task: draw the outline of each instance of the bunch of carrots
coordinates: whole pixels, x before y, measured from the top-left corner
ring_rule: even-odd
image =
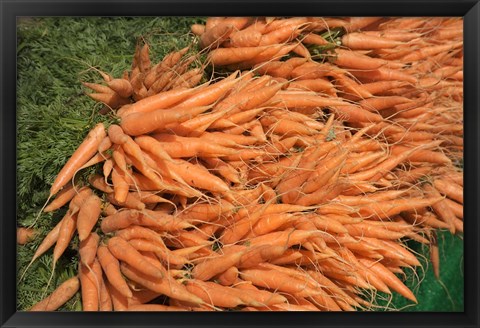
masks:
[[[430,246],[432,263],[438,276],[439,264],[436,230],[447,229],[452,233],[463,233],[463,172],[458,167],[463,156],[462,27],[461,19],[439,18],[287,18],[211,17],[204,24],[191,26],[202,52],[207,52],[207,62],[192,70],[189,66],[198,56],[186,56],[188,48],[172,52],[156,65],[151,64],[146,43],[136,49],[131,70],[118,79],[102,72],[105,84],[83,83],[96,93],[89,95],[109,108],[116,122],[97,124],[62,168],[52,186],[44,212],[68,208],[64,218],[45,236],[30,263],[53,247],[53,268],[77,233],[80,241],[78,275],[66,281],[30,311],[55,311],[80,290],[83,311],[349,311],[374,309],[376,292],[397,293],[416,303],[415,295],[400,279],[405,269],[421,266],[419,261],[403,242],[410,239]],[[206,64],[229,74],[200,84]],[[77,172],[94,164],[99,169],[86,182],[73,179]]]

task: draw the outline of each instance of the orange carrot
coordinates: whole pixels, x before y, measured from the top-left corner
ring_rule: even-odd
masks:
[[[120,294],[128,298],[132,297],[132,293],[126,282],[122,276],[120,270],[120,266],[119,262],[116,257],[113,256],[109,250],[107,246],[102,245],[98,247],[97,252],[98,259],[109,282]]]
[[[439,201],[431,205],[431,206],[439,217],[446,223],[449,225],[449,229],[452,234],[456,233],[455,232],[455,226],[454,222],[456,217],[455,215],[443,198],[435,187],[429,184],[424,184],[423,188],[427,193],[429,195],[433,197],[438,197]]]
[[[69,202],[72,198],[76,195],[77,189],[71,182],[68,182],[57,194],[55,198],[48,206],[44,208],[44,212],[50,212],[58,209]]]
[[[50,196],[55,195],[73,176],[78,169],[80,167],[88,161],[95,153],[99,145],[106,135],[104,124],[99,123],[90,131],[86,138],[77,149],[62,168],[56,178],[50,189]]]
[[[449,183],[446,181],[442,179],[436,179],[432,182],[437,190],[451,199],[456,201],[461,204],[463,204],[463,188],[456,184]]]
[[[95,259],[97,252],[97,248],[100,240],[100,236],[96,233],[92,231],[89,236],[82,241],[80,242],[79,251],[80,258],[81,262],[82,263],[88,266],[92,265]]]
[[[37,303],[32,306],[28,311],[54,311],[63,305],[71,298],[76,294],[80,287],[80,282],[77,276],[75,276],[69,279],[68,279],[58,286],[48,297]]]
[[[166,277],[168,279],[163,279],[153,278],[143,273],[139,270],[130,266],[125,263],[121,263],[121,270],[124,275],[128,278],[138,283],[148,289],[171,297],[171,298],[196,304],[200,304],[204,303],[202,299],[193,294],[184,286],[173,279]]]
[[[192,270],[192,274],[195,279],[206,281],[216,275],[225,271],[231,267],[236,265],[239,261],[244,252],[234,252],[229,254],[223,255],[209,259],[195,265],[194,269]]]
[[[384,266],[379,262],[375,262],[371,260],[364,258],[359,258],[359,262],[363,264],[375,273],[384,281],[386,285],[399,293],[406,298],[413,301],[413,302],[418,303],[416,298],[410,289],[403,284],[397,277]]]
[[[400,41],[390,40],[385,38],[379,37],[374,36],[359,32],[353,32],[347,34],[342,37],[341,41],[343,45],[351,49],[356,50],[367,50],[388,48],[392,48],[403,45],[404,43]]]
[[[53,268],[55,268],[55,265],[60,257],[64,252],[67,248],[74,234],[76,229],[77,216],[76,212],[74,215],[69,209],[66,214],[62,222],[59,232],[55,247],[53,253]]]
[[[224,41],[227,39],[234,30],[234,26],[223,22],[209,29],[206,29],[204,33],[200,36],[199,45],[201,49],[209,47],[210,49],[216,48]]]
[[[124,79],[112,79],[111,81],[107,82],[108,87],[118,94],[120,97],[127,98],[131,96],[133,92],[133,88],[129,81]]]
[[[21,228],[17,228],[17,235],[16,233],[17,244],[22,245],[24,245],[34,239],[38,233],[37,231],[31,228],[27,228],[19,227]]]
[[[117,237],[111,237],[108,242],[108,248],[111,253],[119,260],[123,261],[127,263],[141,272],[149,276],[156,278],[162,278],[163,276],[162,272],[160,271],[152,265],[148,263],[142,255],[126,241],[124,239]]]
[[[98,311],[100,302],[99,297],[100,292],[99,288],[99,280],[92,269],[84,265],[80,264],[79,273],[80,284],[81,288],[82,310],[85,311]]]
[[[87,238],[100,217],[101,209],[101,199],[93,194],[86,199],[84,203],[81,207],[78,214],[77,221],[77,229],[80,242]]]
[[[123,116],[120,125],[127,135],[137,136],[161,129],[170,123],[181,123],[204,112],[210,108],[207,106],[199,106],[201,107],[196,107],[181,109],[159,109],[148,112],[134,113]]]

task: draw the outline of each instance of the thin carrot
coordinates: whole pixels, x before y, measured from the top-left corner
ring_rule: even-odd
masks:
[[[359,258],[359,262],[364,264],[368,268],[377,274],[385,283],[388,286],[399,293],[406,298],[413,301],[413,302],[418,303],[416,298],[410,289],[403,284],[397,277],[384,266],[379,262],[375,262],[365,258]]]
[[[81,288],[82,310],[85,311],[98,311],[100,302],[99,297],[99,282],[94,272],[88,267],[80,263],[79,274],[80,284]]]
[[[24,245],[30,242],[38,235],[37,231],[31,228],[27,228],[19,227],[21,228],[17,228],[16,239],[17,240],[17,244],[22,245]]]
[[[62,167],[50,189],[50,196],[55,195],[73,176],[77,169],[90,159],[95,153],[100,143],[106,135],[104,124],[99,123],[90,131],[86,138],[72,155],[64,166]]]
[[[50,212],[58,209],[69,202],[76,194],[77,190],[78,187],[74,187],[74,185],[70,182],[68,182],[57,194],[55,198],[48,206],[44,208],[43,212]]]
[[[102,245],[98,247],[97,252],[98,259],[109,282],[120,294],[128,298],[132,297],[132,293],[127,283],[121,274],[119,261],[112,254],[109,250],[107,246]]]
[[[137,269],[132,267],[125,263],[121,263],[121,270],[124,275],[130,279],[140,284],[146,288],[153,291],[170,296],[171,298],[196,304],[204,304],[203,300],[190,292],[187,288],[181,284],[170,278],[164,279],[153,278],[149,276],[144,274]]]
[[[101,210],[101,206],[102,200],[97,196],[93,194],[86,199],[84,203],[81,207],[79,211],[76,224],[80,242],[84,240],[90,235],[90,233],[97,222],[100,216]]]
[[[100,237],[97,233],[93,232],[89,234],[89,236],[82,241],[80,243],[79,249],[80,261],[84,264],[89,266],[92,265],[95,259],[97,252],[98,244],[99,246]]]
[[[438,178],[433,181],[433,183],[436,189],[443,194],[461,204],[463,204],[463,188],[460,186],[456,184],[449,183],[443,179]]]
[[[162,272],[150,264],[144,258],[137,250],[126,241],[118,237],[111,237],[108,242],[108,249],[117,259],[125,262],[129,264],[133,267],[139,270],[143,273],[149,276],[156,278],[162,278],[163,276]]]
[[[68,279],[58,286],[48,297],[37,303],[32,306],[28,311],[55,311],[67,302],[71,298],[76,294],[80,287],[80,282],[77,276],[75,276],[69,279]]]

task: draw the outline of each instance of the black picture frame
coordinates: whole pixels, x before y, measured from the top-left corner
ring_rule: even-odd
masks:
[[[479,99],[480,76],[479,72],[480,6],[477,0],[429,0],[405,1],[302,0],[254,1],[250,0],[206,1],[183,0],[155,1],[136,1],[132,0],[116,1],[72,1],[64,0],[14,1],[0,0],[0,30],[1,34],[0,53],[1,64],[0,115],[1,150],[0,155],[0,210],[0,327],[147,327],[156,326],[185,327],[204,326],[241,327],[246,326],[315,327],[478,327],[480,319],[478,269],[480,244],[478,219],[480,215],[478,208],[479,182],[478,168],[480,155],[478,142],[480,138]],[[16,116],[15,103],[16,69],[16,16],[154,16],[462,16],[464,20],[464,81],[464,125],[465,216],[474,220],[466,220],[464,237],[465,243],[465,312],[437,313],[430,312],[414,313],[370,312],[348,313],[242,313],[238,312],[218,313],[110,313],[42,312],[38,313],[16,312],[16,248],[15,244],[16,212]]]

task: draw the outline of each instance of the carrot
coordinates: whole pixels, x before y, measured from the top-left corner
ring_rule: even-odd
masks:
[[[195,92],[186,99],[182,101],[177,105],[175,107],[179,109],[183,108],[192,107],[212,105],[228,92],[234,85],[241,80],[237,79],[238,71],[235,72],[218,82],[212,84]]]
[[[110,284],[122,295],[128,298],[132,297],[132,293],[126,282],[122,276],[120,270],[120,266],[119,262],[116,257],[114,257],[107,246],[102,245],[98,247],[97,252],[96,253],[100,264]]]
[[[306,180],[302,187],[302,192],[306,193],[310,193],[317,190],[325,185],[342,167],[348,154],[347,152],[341,152],[336,153],[317,163],[315,170]]]
[[[112,298],[110,292],[110,291],[107,287],[105,280],[102,277],[101,281],[100,294],[100,300],[99,311],[113,311],[113,307]]]
[[[403,81],[397,81],[394,80],[390,81],[382,81],[366,83],[362,84],[362,87],[373,95],[383,95],[389,91],[396,88],[401,87],[406,85],[407,84]]]
[[[115,235],[125,240],[130,241],[136,239],[143,239],[147,241],[156,246],[160,247],[159,252],[164,258],[168,258],[171,253],[166,247],[164,242],[160,234],[148,228],[136,225],[134,225],[127,228],[120,230],[116,231]],[[137,245],[132,244],[133,247]]]
[[[43,212],[50,212],[56,210],[60,208],[64,205],[66,204],[76,195],[77,189],[71,182],[68,182],[57,194],[55,198],[48,206],[44,208]]]
[[[128,302],[127,297],[126,297],[119,292],[114,286],[113,287],[107,279],[105,283],[108,290],[109,290],[112,302],[113,310],[116,311],[126,311],[128,307]]]
[[[412,101],[408,98],[400,96],[389,96],[385,97],[374,97],[362,100],[359,103],[361,107],[367,110],[372,111],[379,111],[387,109],[399,104],[410,103]]]
[[[71,298],[76,294],[80,287],[80,282],[77,276],[75,276],[69,279],[68,279],[58,286],[48,297],[37,303],[32,306],[28,311],[55,311],[67,302]]]
[[[123,202],[125,201],[128,194],[129,189],[129,185],[126,179],[127,179],[123,172],[121,172],[121,169],[115,164],[112,171],[112,180],[115,200],[119,202]]]
[[[65,215],[56,225],[45,237],[36,250],[32,258],[25,269],[20,278],[20,282],[22,280],[29,268],[33,263],[33,262],[47,251],[57,242],[60,231],[61,225],[62,227],[63,222],[67,216]]]
[[[374,58],[351,50],[335,49],[335,57],[331,60],[333,60],[335,64],[341,67],[345,67],[350,69],[367,70],[377,69],[383,67],[396,68],[396,69],[404,67],[402,63],[397,63],[382,59],[378,58]]]
[[[178,175],[186,182],[191,186],[197,188],[204,189],[215,192],[218,192],[222,194],[228,193],[230,189],[223,180],[209,173],[207,169],[198,165],[194,165],[187,161],[179,159],[175,159],[165,164],[171,170],[175,170]]]
[[[404,42],[394,40],[390,40],[382,37],[378,37],[360,32],[353,32],[345,35],[341,38],[342,45],[354,50],[367,50],[389,48],[394,48],[400,46],[404,44]]]
[[[223,244],[232,244],[238,241],[244,237],[252,227],[259,219],[268,207],[271,204],[276,201],[276,197],[264,203],[257,211],[256,211],[235,222],[225,230],[220,239]]]
[[[89,236],[82,241],[80,242],[79,251],[80,258],[81,262],[82,263],[88,266],[92,265],[95,259],[97,252],[98,245],[100,240],[100,236],[96,233],[92,231]]]
[[[249,69],[260,63],[271,60],[276,60],[281,58],[287,55],[296,48],[298,47],[299,42],[295,43],[288,43],[284,44],[282,43],[278,44],[274,44],[266,46],[259,46],[258,48],[268,47],[251,59],[238,62],[231,65],[227,66],[227,68],[232,69]],[[232,49],[242,49],[242,48],[229,48]],[[243,48],[244,50],[248,48]]]
[[[121,238],[117,237],[111,237],[108,242],[108,249],[118,260],[123,261],[127,263],[141,272],[149,276],[156,278],[162,278],[163,276],[162,272],[146,261],[144,257],[132,246],[128,242]]]
[[[112,94],[116,92],[108,86],[106,86],[101,84],[85,82],[82,82],[82,85],[96,92],[97,93]]]
[[[114,191],[113,188],[108,185],[105,180],[106,180],[105,177],[99,174],[94,174],[90,176],[88,180],[91,186],[105,193],[111,193]]]
[[[259,46],[270,45],[285,43],[291,41],[297,37],[301,32],[301,25],[291,24],[284,24],[279,28],[263,34],[260,40]]]
[[[128,299],[128,306],[129,306],[148,303],[154,300],[160,296],[162,295],[157,292],[146,289],[145,289],[140,286],[137,283],[131,282],[130,283],[134,284],[132,293],[133,295],[132,297]],[[145,252],[142,254],[145,256],[150,256]]]
[[[259,46],[262,38],[262,32],[256,29],[252,29],[257,25],[253,24],[245,29],[241,30],[235,32],[230,35],[230,39],[229,41],[231,46],[236,48],[249,47],[255,47]]]
[[[128,193],[124,202],[120,202],[116,200],[114,195],[113,193],[107,194],[107,200],[112,204],[125,208],[141,210],[145,209],[146,205],[140,200],[138,195],[135,193],[129,192],[131,193]]]
[[[452,234],[456,233],[455,232],[455,226],[454,222],[456,217],[455,215],[443,198],[435,187],[429,184],[424,184],[423,188],[429,196],[434,197],[438,197],[439,201],[431,205],[431,206],[439,217],[446,223],[449,225],[449,229]]]
[[[199,203],[193,204],[189,206],[185,209],[181,211],[176,212],[175,215],[178,218],[190,222],[206,222],[213,221],[221,216],[226,216],[232,213],[235,208],[231,203],[221,198],[218,203]]]
[[[121,263],[121,270],[124,275],[128,278],[138,283],[148,289],[152,291],[164,294],[174,299],[189,302],[195,304],[204,304],[203,300],[190,292],[186,287],[172,279],[167,276],[163,279],[153,278],[132,267],[125,263]]]
[[[161,109],[148,112],[134,113],[122,117],[120,125],[127,135],[137,136],[161,129],[165,128],[166,125],[173,122],[180,123],[184,122],[191,118],[196,116],[209,109],[207,106],[202,106],[198,107],[194,107],[179,110],[175,109]]]
[[[412,291],[407,288],[397,277],[384,266],[379,262],[375,262],[365,258],[358,258],[359,262],[363,264],[372,271],[385,282],[385,284],[406,298],[413,301],[413,302],[418,303],[418,302]]]
[[[240,276],[244,279],[250,281],[255,285],[259,287],[275,290],[287,293],[292,293],[297,295],[310,296],[318,294],[322,292],[309,287],[307,282],[303,281],[296,277],[294,277],[282,272],[274,270],[258,269],[244,269],[240,271]]]
[[[259,55],[270,47],[270,45],[266,46],[245,47],[233,48],[218,48],[211,51],[208,55],[208,60],[215,66],[224,66],[238,63],[253,59]]]
[[[119,211],[102,219],[101,228],[103,233],[107,233],[126,228],[133,224],[140,214],[136,211],[130,210],[126,210],[124,211]]]
[[[451,159],[447,157],[447,156],[440,152],[433,151],[427,150],[420,150],[422,151],[417,151],[411,154],[408,159],[412,162],[424,162],[438,164],[451,164]],[[411,147],[400,145],[395,145],[391,147],[391,153],[397,156],[404,152],[408,151]]]
[[[453,50],[459,48],[463,46],[463,42],[454,42],[445,44],[435,45],[428,47],[421,47],[417,50],[411,51],[406,55],[401,58],[402,62],[406,63],[418,61],[437,54],[443,52]]]
[[[223,22],[215,26],[210,29],[206,29],[204,33],[200,36],[199,45],[201,49],[207,48],[208,47],[212,49],[217,47],[224,41],[229,38],[229,37],[234,30],[234,26]]]
[[[463,205],[451,200],[451,199],[446,198],[445,201],[457,218],[463,219]]]
[[[194,278],[199,280],[206,281],[218,274],[223,272],[234,266],[239,262],[243,252],[235,252],[229,254],[223,255],[206,260],[200,263],[196,264],[192,271],[192,274]]]
[[[365,71],[359,70],[351,70],[350,73],[358,78],[362,78],[367,79],[372,82],[377,81],[399,81],[408,82],[414,84],[418,82],[417,78],[406,72],[396,69],[391,69],[382,67],[377,69]]]
[[[248,268],[256,266],[257,264],[272,260],[279,257],[283,255],[286,249],[282,246],[262,245],[250,249],[243,253],[241,257],[237,266],[240,269]]]
[[[99,288],[99,281],[93,270],[82,264],[80,264],[79,275],[81,289],[82,309],[84,311],[98,311],[100,302],[99,297],[100,292],[98,286]]]
[[[169,108],[174,105],[179,103],[195,93],[195,89],[175,89],[159,93],[155,95],[148,97],[136,102],[128,107],[126,110],[121,112],[121,118],[131,114],[136,113],[144,113],[154,111],[160,109],[165,109]]]
[[[430,260],[432,264],[434,274],[437,279],[440,279],[440,264],[439,249],[437,241],[437,235],[435,231],[432,231],[432,233],[430,239],[431,240],[430,247],[429,252],[430,250]]]
[[[339,181],[339,182],[331,184],[322,188],[318,189],[314,192],[300,197],[296,202],[296,204],[304,206],[309,206],[323,203],[331,200],[338,196],[341,193],[350,186],[351,186],[351,182],[347,181]]]
[[[193,24],[191,27],[191,32],[198,36],[199,36],[204,33],[206,29],[205,25],[199,24]]]
[[[387,201],[366,204],[361,206],[358,211],[359,215],[365,218],[380,219],[391,217],[403,211],[409,211],[420,210],[426,207],[431,206],[442,200],[442,197],[430,197],[428,198],[410,198]]]
[[[238,269],[235,267],[231,267],[224,272],[218,275],[216,280],[218,280],[218,284],[219,283],[224,286],[232,286],[238,279]]]
[[[433,181],[434,186],[435,186],[440,193],[444,194],[451,199],[463,205],[463,188],[456,184],[449,183],[442,179],[438,179],[438,178]]]
[[[189,311],[188,309],[176,306],[170,306],[158,304],[134,304],[136,305],[131,305],[125,310],[128,311],[137,311],[147,312],[152,311],[156,312],[163,311]]]
[[[100,216],[101,210],[101,198],[93,194],[86,199],[84,203],[81,207],[78,214],[77,219],[77,229],[80,241],[84,240],[89,236],[91,231],[97,222]]]
[[[211,171],[218,173],[220,176],[233,183],[241,183],[241,178],[239,173],[236,169],[226,162],[219,158],[213,157],[202,158],[202,160],[205,164],[206,168]]]
[[[414,148],[412,148],[407,151],[402,153],[397,156],[389,158],[378,165],[377,167],[360,172],[350,175],[350,179],[358,181],[363,181],[367,180],[370,181],[374,181],[378,180],[386,174],[386,172],[391,170],[399,164],[406,160],[413,154],[418,151],[430,148],[438,144],[439,142],[435,141],[430,143],[426,143]]]
[[[382,116],[366,110],[361,107],[354,105],[333,105],[331,108],[332,110],[338,118],[344,120],[348,122],[378,122],[383,121]]]
[[[205,143],[200,138],[184,137],[167,134],[157,134],[153,135],[154,140],[148,139],[148,141],[153,143],[164,150],[171,158],[189,157],[193,157],[197,156],[202,157],[219,157],[236,153],[237,150],[229,148],[213,143]],[[141,136],[136,138],[137,141],[140,138],[151,138],[147,136]]]
[[[54,269],[58,260],[63,253],[67,248],[75,232],[76,228],[77,218],[77,213],[74,214],[69,210],[61,221],[62,223],[59,230],[58,237],[53,253],[53,267]]]
[[[107,82],[108,87],[118,94],[120,97],[127,98],[131,96],[133,92],[133,88],[129,81],[124,79],[112,79],[111,81]]]
[[[368,29],[370,25],[375,24],[375,25],[380,23],[385,19],[382,17],[350,17],[349,22],[344,28],[348,31],[346,32],[351,32],[356,30],[360,30],[366,28]]]
[[[27,228],[19,227],[18,229],[17,227],[17,232],[16,237],[18,246],[19,245],[24,245],[31,241],[35,238],[38,233],[37,231],[31,228]]]
[[[148,251],[154,253],[166,263],[170,266],[177,266],[181,267],[190,261],[188,259],[182,256],[178,252],[174,254],[174,253],[168,250],[165,245],[159,245],[152,241],[143,239],[129,239],[129,242],[136,250],[144,252]]]
[[[319,231],[315,231],[297,230],[293,228],[290,228],[283,231],[274,232],[261,236],[259,236],[249,239],[248,244],[251,246],[255,246],[265,244],[270,244],[273,246],[283,246],[287,248],[297,244],[301,244],[305,242],[310,238],[316,236],[323,236],[323,232]]]
[[[102,140],[106,137],[105,128],[103,123],[99,123],[92,129],[81,144],[75,151],[64,166],[62,168],[55,179],[51,187],[49,198],[57,193],[61,188],[65,186],[79,168],[89,160],[95,153]]]
[[[197,297],[199,297],[204,303],[213,305],[214,306],[233,308],[243,304],[244,303],[238,295],[234,294],[230,288],[219,285],[214,283],[198,281],[199,280],[188,280],[186,283],[186,289],[191,293]]]

